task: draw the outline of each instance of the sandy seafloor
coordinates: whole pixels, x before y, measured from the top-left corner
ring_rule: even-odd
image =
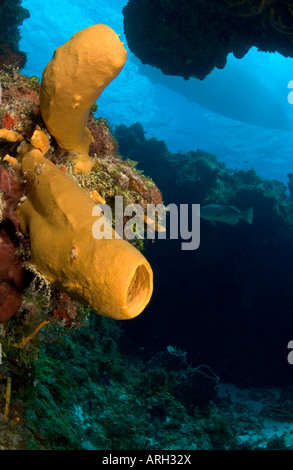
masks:
[[[237,432],[237,439],[242,444],[244,449],[252,447],[258,449],[270,449],[269,441],[273,438],[283,438],[282,445],[286,448],[293,446],[293,422],[292,415],[289,411],[287,416],[280,413],[275,405],[283,391],[283,388],[268,388],[264,387],[254,388],[240,388],[230,383],[219,384],[217,405],[221,411],[227,418]],[[276,451],[276,441],[272,441],[272,446]]]

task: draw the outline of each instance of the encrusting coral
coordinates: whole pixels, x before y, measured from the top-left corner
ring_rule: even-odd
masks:
[[[0,257],[1,261],[0,270],[0,323],[8,320],[21,306],[21,301],[23,285],[23,275],[24,271],[22,265],[22,261],[20,257],[16,252],[16,248],[17,244],[16,239],[12,235],[13,230],[19,231],[19,223],[15,216],[14,211],[19,199],[23,192],[23,186],[15,181],[8,170],[0,165],[0,185],[2,193],[1,198],[1,212],[0,235]]]
[[[72,153],[74,162],[74,171],[84,173],[91,170],[91,161],[88,153],[90,144],[94,139],[86,126],[90,109],[105,88],[120,72],[125,64],[127,53],[117,34],[108,26],[101,24],[96,24],[82,30],[75,34],[70,40],[55,51],[53,57],[43,72],[40,94],[40,101],[42,116],[49,131],[56,139],[60,147]]]

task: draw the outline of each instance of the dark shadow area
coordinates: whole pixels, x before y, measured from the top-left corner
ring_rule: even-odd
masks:
[[[218,204],[235,206],[241,210],[253,206],[254,218],[252,226],[241,220],[234,226],[223,223],[212,225],[209,221],[201,220],[201,241],[199,249],[192,251],[181,251],[181,240],[146,240],[145,254],[154,270],[155,287],[152,301],[143,314],[130,322],[122,323],[129,339],[125,347],[131,350],[139,350],[147,357],[171,344],[188,351],[188,358],[196,364],[208,364],[222,380],[243,385],[273,385],[290,384],[293,371],[287,360],[287,346],[293,334],[293,270],[293,236],[292,199],[283,183],[273,180],[264,180],[253,171],[232,171],[225,168],[214,156],[200,150],[183,154],[171,154],[164,143],[153,139],[146,140],[142,127],[137,123],[129,128],[121,125],[115,130],[121,154],[139,162],[138,167],[153,178],[162,191],[164,204]]]

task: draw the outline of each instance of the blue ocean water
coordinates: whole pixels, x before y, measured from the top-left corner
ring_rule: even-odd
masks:
[[[155,137],[160,140],[164,140],[171,152],[201,149],[216,154],[219,160],[225,162],[228,167],[246,170],[253,167],[261,177],[287,182],[287,174],[293,170],[293,133],[283,127],[289,123],[293,125],[293,105],[288,103],[289,83],[293,78],[293,59],[283,57],[278,54],[264,53],[253,49],[240,61],[229,55],[227,66],[222,70],[216,70],[202,83],[193,78],[186,82],[181,78],[164,76],[158,71],[147,66],[139,65],[139,62],[130,51],[126,65],[118,78],[108,86],[98,101],[98,114],[106,118],[113,125],[125,124],[130,125],[138,121],[143,125],[147,138]],[[77,31],[95,23],[105,23],[121,35],[127,49],[127,43],[123,33],[123,21],[122,8],[127,4],[127,0],[90,0],[83,2],[76,0],[43,0],[41,4],[36,0],[23,0],[22,5],[30,11],[31,17],[24,22],[20,29],[21,34],[20,49],[26,52],[28,57],[24,72],[39,77],[56,48],[64,43]],[[270,128],[270,120],[274,125],[279,121],[281,129]]]

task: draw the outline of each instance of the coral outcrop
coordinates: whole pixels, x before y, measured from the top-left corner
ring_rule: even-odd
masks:
[[[192,402],[187,406],[178,396],[177,390],[186,385],[191,376],[189,363],[182,364],[175,370],[163,360],[161,355],[155,355],[147,362],[141,361],[134,351],[129,355],[125,354],[121,345],[124,336],[121,324],[102,317],[94,316],[89,327],[76,330],[72,334],[64,337],[61,345],[52,343],[45,345],[40,354],[35,373],[35,389],[28,387],[22,399],[26,403],[25,422],[28,429],[33,430],[33,439],[26,439],[25,448],[41,448],[53,450],[90,450],[103,449],[112,450],[133,449],[141,450],[168,449],[231,449],[237,447],[237,436],[233,426],[224,418],[215,405],[208,404],[215,395],[210,384],[194,380],[196,387]],[[166,351],[162,351],[163,358],[171,355]],[[204,406],[196,397],[204,398]]]
[[[225,67],[229,53],[233,53],[236,58],[242,58],[252,46],[256,46],[259,50],[269,52],[278,52],[286,57],[293,56],[292,40],[293,32],[292,21],[293,13],[291,0],[174,0],[170,1],[152,0],[130,0],[123,10],[124,18],[124,28],[128,44],[132,52],[143,62],[159,68],[164,74],[181,76],[185,78],[194,77],[203,79],[216,67],[220,69]]]
[[[24,187],[15,180],[7,169],[0,165],[0,257],[1,261],[0,272],[0,323],[7,321],[13,315],[18,311],[21,306],[23,283],[23,271],[22,260],[16,251],[18,244],[16,233],[19,229],[19,224],[14,212],[17,204],[24,191]]]
[[[20,37],[18,26],[20,26],[24,20],[30,16],[29,11],[21,6],[21,0],[2,0],[0,7],[0,68],[11,65],[18,67],[23,67],[26,61],[26,56],[24,52],[20,51],[18,46]]]
[[[24,66],[26,62],[26,55],[24,52],[20,51],[15,51],[11,46],[9,43],[4,43],[0,44],[0,68],[4,69],[6,65],[7,66],[8,66],[12,64],[16,67],[20,67],[20,68],[24,67]]]

